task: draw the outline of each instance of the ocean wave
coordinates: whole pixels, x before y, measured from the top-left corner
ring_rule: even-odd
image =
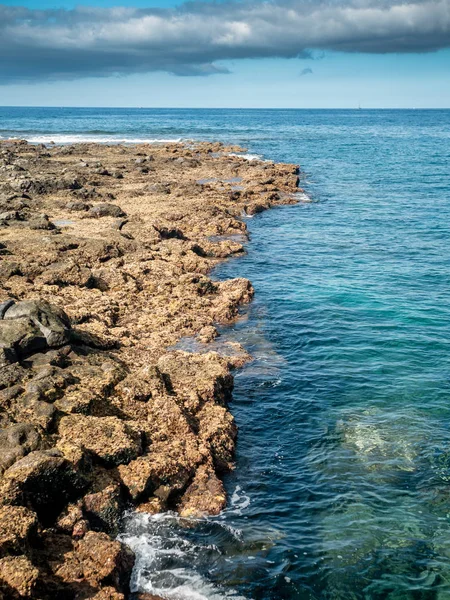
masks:
[[[236,537],[237,533],[221,523],[209,523],[208,520],[184,519],[173,513],[168,512],[155,515],[140,513],[128,513],[125,517],[125,528],[119,539],[127,544],[135,552],[136,560],[131,583],[133,591],[138,591],[161,595],[170,600],[247,600],[232,590],[220,589],[203,574],[208,572],[211,562],[221,556],[221,550],[215,545],[210,543],[206,545],[189,537],[186,533],[193,525],[216,526],[231,539]]]
[[[60,145],[91,142],[116,144],[123,143],[127,144],[150,143],[179,143],[184,140],[181,138],[161,138],[129,137],[115,135],[79,134],[31,134],[24,132],[23,135],[11,137],[9,136],[0,136],[0,140],[9,139],[23,139],[31,143],[40,143],[47,144],[54,143]]]

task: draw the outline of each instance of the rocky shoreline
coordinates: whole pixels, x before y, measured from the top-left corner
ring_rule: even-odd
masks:
[[[216,325],[236,319],[240,306],[252,300],[253,288],[247,279],[213,282],[207,275],[220,261],[243,252],[247,228],[242,215],[252,215],[276,205],[295,203],[298,190],[298,166],[253,160],[234,154],[243,150],[216,143],[110,146],[89,143],[70,146],[32,145],[20,140],[0,142],[0,598],[119,600],[130,597],[129,582],[134,560],[132,551],[115,539],[124,509],[155,513],[170,509],[188,517],[219,513],[227,502],[220,475],[232,468],[237,428],[227,406],[234,386],[231,371],[250,358],[238,344],[224,344],[218,353]],[[203,349],[194,353],[173,349],[179,340],[186,337],[195,339]],[[134,597],[150,599],[148,593]]]

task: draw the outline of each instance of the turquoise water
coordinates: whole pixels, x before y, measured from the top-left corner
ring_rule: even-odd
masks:
[[[179,599],[328,600],[450,600],[450,111],[133,111],[0,109],[0,135],[60,141],[75,139],[221,139],[248,146],[251,153],[302,164],[302,184],[313,202],[268,211],[247,221],[252,235],[246,256],[221,265],[213,275],[218,278],[245,276],[252,280],[258,294],[237,325],[225,330],[222,335],[241,341],[257,359],[237,374],[232,410],[240,428],[236,470],[225,479],[231,504],[221,517],[194,524],[170,515],[151,518],[131,516],[126,520],[124,536],[139,553],[134,585]]]

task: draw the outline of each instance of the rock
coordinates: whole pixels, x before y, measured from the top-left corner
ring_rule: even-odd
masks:
[[[57,227],[49,219],[47,215],[41,215],[29,219],[27,224],[30,229],[35,230],[53,230]]]
[[[64,563],[55,570],[55,574],[62,581],[68,583],[75,583],[82,578],[95,588],[99,586],[112,586],[119,591],[128,592],[130,575],[134,564],[134,553],[123,544],[117,541],[112,541],[107,534],[89,531],[80,541],[76,542],[72,552],[66,553]]]
[[[90,600],[125,600],[125,596],[114,588],[110,586],[102,588],[98,593],[97,592],[94,596],[90,596]],[[85,600],[80,597],[79,600]]]
[[[217,515],[225,508],[226,502],[226,497],[224,488],[222,482],[217,478],[212,465],[201,465],[198,469],[193,480],[182,497],[179,512],[182,517],[194,517],[198,518],[210,515]]]
[[[80,201],[71,201],[73,202],[69,202],[66,206],[66,209],[70,211],[75,212],[87,211],[91,209],[93,205]]]
[[[13,320],[16,322],[20,319],[29,319],[44,337],[48,346],[53,347],[64,346],[70,339],[70,334],[71,326],[69,318],[63,310],[56,306],[52,305],[46,301],[40,300],[30,300],[16,303],[5,312],[4,321]]]
[[[175,456],[171,456],[169,452],[160,451],[152,454],[140,457],[132,461],[127,465],[121,465],[118,469],[122,482],[127,489],[133,501],[141,501],[150,495],[155,493],[161,486],[165,486],[168,494],[174,491],[178,491],[184,488],[188,481],[195,467],[195,463],[191,464],[185,459],[174,452]]]
[[[145,191],[152,193],[159,194],[170,194],[171,192],[170,184],[158,183],[157,183],[146,186]]]
[[[47,345],[45,337],[42,334],[33,324],[30,319],[26,318],[18,318],[10,321],[6,320],[0,321],[0,362],[1,366],[13,363],[33,352],[44,349]]]
[[[1,303],[0,304],[0,320],[2,320],[7,310],[15,303],[14,300],[10,299]]]
[[[229,371],[225,361],[216,353],[195,354],[186,352],[177,351],[163,355],[158,362],[158,367],[172,390],[178,395],[184,399],[186,404],[191,410],[196,411],[206,402],[211,401],[220,403],[225,405],[230,400],[233,387],[233,378]]]
[[[210,447],[215,466],[221,473],[232,469],[237,429],[233,416],[222,406],[207,403],[197,415],[199,422],[199,434],[202,440],[207,443]]]
[[[36,533],[38,523],[36,514],[23,506],[2,506],[0,509],[0,556],[3,557],[8,554],[21,554],[26,552],[29,548],[30,541]]]
[[[4,593],[5,597],[12,600],[18,598],[29,598],[35,588],[39,573],[36,567],[31,563],[29,559],[24,556],[10,556],[0,559],[0,591]]]
[[[19,423],[0,430],[0,473],[2,473],[18,460],[30,452],[38,449],[41,442],[41,436],[34,426],[28,423]]]
[[[101,203],[94,206],[88,211],[90,216],[99,218],[102,217],[123,217],[127,215],[119,206],[112,204],[105,203]]]
[[[89,522],[91,528],[95,531],[104,531],[112,535],[117,535],[121,515],[123,508],[123,504],[120,487],[119,485],[111,485],[99,492],[86,495],[83,500],[83,506],[84,512]]]
[[[138,456],[142,451],[142,436],[140,431],[132,427],[126,422],[122,421],[116,417],[98,417],[78,415],[69,415],[61,419],[59,430],[62,439],[82,447],[103,464],[110,467],[129,462]]]
[[[22,421],[26,421],[47,431],[50,427],[52,425],[55,414],[55,410],[54,406],[44,401],[36,400],[34,396],[29,394],[26,394],[21,397],[15,408],[14,415],[15,419]]]
[[[19,504],[27,506],[35,510],[41,520],[45,523],[50,522],[55,519],[64,505],[70,500],[78,496],[86,485],[85,481],[68,460],[63,457],[61,452],[54,450],[34,451],[18,461],[4,472],[3,479],[0,485],[1,499],[3,504]]]
[[[245,207],[245,211],[247,215],[252,216],[259,213],[263,212],[269,208],[271,207],[258,203],[253,203],[255,204],[246,205]]]

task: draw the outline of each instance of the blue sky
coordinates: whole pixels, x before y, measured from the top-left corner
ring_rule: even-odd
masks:
[[[123,14],[111,11],[111,7],[123,7],[125,2],[110,0],[60,2],[53,0],[20,1],[8,0],[3,2],[5,28],[2,39],[13,30],[14,45],[3,42],[4,53],[10,53],[6,66],[0,66],[0,105],[206,107],[357,107],[450,107],[450,22],[450,0],[407,2],[412,12],[405,12],[405,3],[393,0],[349,0],[317,1],[313,9],[305,0],[281,0],[268,4],[247,0],[214,2],[183,5],[172,0],[134,0]],[[43,11],[55,8],[66,9],[52,14]],[[29,9],[27,13],[20,12],[22,7]],[[86,12],[97,6],[99,11]]]

